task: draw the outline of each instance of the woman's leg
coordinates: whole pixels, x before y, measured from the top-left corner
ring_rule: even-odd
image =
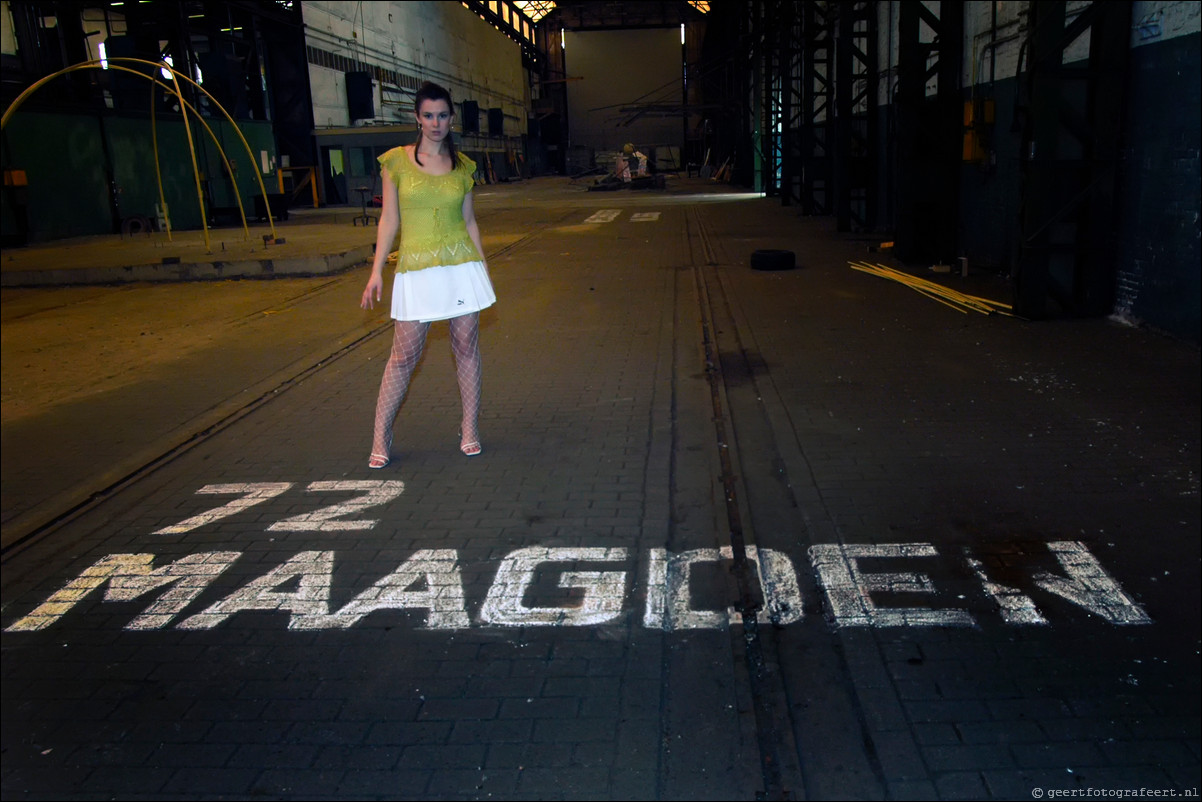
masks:
[[[370,467],[383,467],[390,459],[393,425],[402,402],[406,394],[412,374],[421,357],[430,323],[397,320],[394,325],[394,337],[391,354],[385,367],[380,387],[375,417]]]
[[[481,452],[478,431],[478,423],[482,391],[482,363],[479,345],[479,313],[474,313],[450,319],[451,344],[454,353],[462,406],[461,449],[467,456],[475,456]]]

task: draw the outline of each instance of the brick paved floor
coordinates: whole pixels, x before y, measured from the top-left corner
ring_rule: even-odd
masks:
[[[719,251],[715,279],[730,304],[741,351],[751,398],[733,413],[750,441],[765,441],[751,512],[759,544],[801,553],[808,544],[929,544],[935,555],[921,559],[867,558],[865,571],[924,571],[935,592],[874,593],[878,605],[968,611],[970,627],[840,627],[831,646],[837,649],[884,794],[898,798],[1029,798],[1034,789],[1196,788],[1198,775],[1199,652],[1197,599],[1199,438],[1197,350],[1103,320],[1028,322],[1002,317],[962,316],[903,287],[849,270],[847,259],[872,259],[861,242],[835,236],[825,221],[805,219],[786,235],[770,226],[780,215],[759,218],[759,227],[706,209],[704,220]],[[1039,575],[1063,575],[1047,544],[1053,541],[1081,543],[1153,620],[1147,626],[1121,626],[1040,584]],[[806,667],[818,632],[788,627],[777,631],[789,689],[806,705]],[[1005,622],[980,573],[1032,599],[1047,623],[1022,627]],[[801,270],[761,274],[746,268],[752,244],[797,249]],[[985,275],[951,284],[1004,301],[1002,283]],[[838,787],[810,786],[822,795],[838,795]],[[814,603],[813,612],[831,617],[831,606]],[[802,582],[816,603],[824,591]]]
[[[1030,798],[1034,789],[1198,788],[1199,758],[1198,350],[1103,321],[1035,322],[964,316],[845,265],[864,245],[766,200],[726,198],[699,181],[700,194],[575,193],[553,186],[513,190],[537,224],[490,261],[500,303],[481,317],[486,376],[482,457],[468,460],[456,452],[456,390],[445,326],[436,326],[398,424],[392,467],[368,472],[369,425],[386,337],[353,348],[49,535],[8,555],[4,564],[3,783],[4,797],[535,798]],[[724,558],[734,521],[759,553],[777,623],[725,626],[741,585]],[[783,274],[749,271],[746,256],[758,247],[791,247],[803,267]],[[193,518],[255,490],[264,498],[222,517]],[[312,514],[370,492],[393,494],[371,506]],[[1023,611],[1026,598],[1047,623],[1015,624],[1001,610]],[[123,560],[106,586],[86,576]],[[611,223],[586,223],[601,208],[619,212]],[[1151,623],[1115,623],[1138,609]]]

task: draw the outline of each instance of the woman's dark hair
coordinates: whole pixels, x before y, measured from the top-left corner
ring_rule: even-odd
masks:
[[[452,117],[455,114],[454,105],[449,91],[441,85],[426,81],[419,87],[414,100],[414,112],[420,114],[421,104],[426,101],[446,101]],[[451,134],[449,130],[446,140],[453,171],[460,168],[455,145]],[[414,160],[421,165],[419,154],[422,140],[420,125],[414,149]]]

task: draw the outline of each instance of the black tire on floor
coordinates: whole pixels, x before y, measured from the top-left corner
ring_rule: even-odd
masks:
[[[787,270],[793,269],[796,265],[795,255],[793,251],[773,249],[755,250],[751,255],[750,263],[752,268],[756,270],[770,271]]]

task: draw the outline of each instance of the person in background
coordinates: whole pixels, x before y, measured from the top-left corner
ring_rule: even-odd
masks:
[[[615,160],[614,175],[620,180],[624,182],[629,182],[631,178],[632,157],[634,150],[632,145],[628,143],[623,147],[622,151]]]
[[[637,176],[644,177],[648,175],[648,159],[646,155],[634,148],[632,155],[633,158],[637,164]]]
[[[629,182],[633,175],[641,177],[648,175],[648,159],[646,155],[637,150],[632,143],[626,143],[622,149],[622,153],[618,158],[615,173],[622,181]]]
[[[427,81],[416,92],[414,108],[419,132],[415,143],[391,149],[379,157],[383,187],[382,206],[371,273],[361,297],[361,308],[370,309],[383,298],[383,269],[399,230],[401,235],[391,302],[391,317],[395,320],[392,350],[383,372],[376,408],[369,468],[381,469],[390,464],[394,422],[421,356],[431,322],[448,320],[462,405],[458,447],[466,457],[482,453],[478,429],[482,390],[482,363],[479,344],[479,312],[496,302],[488,271],[471,193],[476,163],[455,148],[451,132],[454,105],[447,89]]]

